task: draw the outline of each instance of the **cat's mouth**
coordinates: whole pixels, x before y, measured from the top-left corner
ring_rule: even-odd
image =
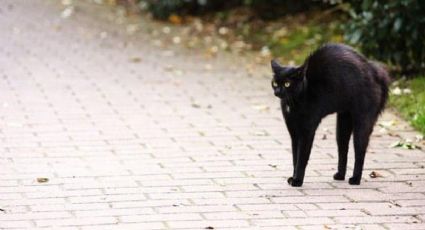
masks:
[[[280,88],[275,88],[274,91],[274,95],[279,98],[283,99],[285,97],[284,94],[283,90]]]
[[[277,97],[282,99],[284,96],[281,94],[276,92],[273,94]]]

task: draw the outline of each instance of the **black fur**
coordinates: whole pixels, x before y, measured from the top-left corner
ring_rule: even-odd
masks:
[[[274,74],[272,85],[275,95],[280,98],[283,115],[292,141],[292,150],[294,171],[293,176],[288,179],[288,183],[294,186],[302,186],[307,164],[310,154],[315,132],[322,118],[332,113],[337,113],[337,126],[336,131],[338,150],[338,170],[334,176],[334,180],[344,180],[346,174],[348,146],[351,134],[353,133],[355,154],[355,162],[353,175],[348,182],[353,185],[360,185],[366,151],[371,133],[378,117],[384,107],[388,97],[388,91],[389,77],[386,71],[378,65],[370,61],[347,46],[339,44],[327,44],[318,49],[308,57],[302,66],[296,67],[284,67],[272,60],[272,67]]]

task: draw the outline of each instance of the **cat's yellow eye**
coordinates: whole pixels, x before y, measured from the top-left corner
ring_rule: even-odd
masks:
[[[284,85],[287,89],[290,85],[290,82],[285,82]]]
[[[272,82],[272,86],[276,88],[277,86],[278,88],[278,86],[277,82],[273,80]]]

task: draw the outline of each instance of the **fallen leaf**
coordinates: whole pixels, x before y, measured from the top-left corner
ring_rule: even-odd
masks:
[[[177,76],[182,76],[184,72],[182,70],[176,69],[173,71],[173,75],[174,74]]]
[[[214,229],[214,227],[210,226],[206,227],[204,228],[206,229]]]
[[[172,24],[176,24],[178,25],[182,24],[182,18],[180,16],[173,14],[169,16],[169,20]]]
[[[377,172],[373,171],[369,174],[370,178],[374,178],[383,177],[382,175]]]
[[[383,121],[379,123],[379,126],[386,128],[392,127],[396,125],[397,123],[397,121],[395,120],[392,120],[388,121]]]
[[[258,131],[253,134],[256,136],[269,136],[267,132],[265,131]]]
[[[66,6],[71,5],[72,5],[72,0],[62,0],[62,4]]]
[[[207,64],[204,66],[205,70],[212,70],[212,65],[211,64]]]
[[[262,47],[262,48],[260,52],[260,55],[263,57],[269,57],[271,56],[271,52],[269,48],[266,46]]]
[[[126,30],[128,34],[134,34],[138,29],[138,25],[136,24],[129,24],[128,26],[127,24]]]
[[[411,94],[412,92],[410,89],[406,88],[402,90],[402,93],[405,94]]]
[[[141,62],[142,59],[139,57],[133,57],[129,60],[134,63],[137,63]]]
[[[277,168],[277,165],[269,164],[267,165],[273,168]]]
[[[228,34],[229,30],[227,27],[220,27],[218,31],[220,35],[224,35]]]
[[[393,143],[389,146],[392,148],[401,147],[402,145],[401,141],[397,141]]]
[[[194,103],[191,105],[193,108],[200,108],[202,107],[198,104]]]
[[[256,110],[263,111],[267,111],[271,108],[269,106],[265,105],[253,105],[252,108]]]
[[[99,34],[99,35],[101,39],[106,39],[108,35],[108,33],[104,31]]]
[[[162,47],[163,46],[163,42],[161,40],[157,39],[158,40],[153,40],[153,45],[158,47]]]
[[[326,140],[327,139],[327,135],[325,134],[323,134],[322,139],[322,140]]]
[[[164,67],[164,70],[168,72],[173,71],[175,69],[174,66],[170,65],[168,65]]]
[[[164,27],[163,26],[162,32],[165,34],[169,34],[171,31],[170,27],[166,27],[168,26]]]
[[[176,37],[172,37],[174,38],[172,39],[174,44],[180,44],[181,42],[181,38],[178,36],[174,36]]]
[[[412,143],[412,141],[408,140],[399,140],[401,141],[397,141],[391,144],[390,147],[393,148],[401,147],[402,148],[411,150],[416,149],[420,149],[420,147]]]
[[[50,180],[47,178],[37,178],[37,182],[40,183],[46,183]]]
[[[389,200],[389,202],[397,207],[403,207],[395,201],[393,200]]]
[[[161,53],[161,54],[166,57],[171,57],[175,56],[175,52],[172,50],[166,50]]]
[[[70,17],[72,15],[74,11],[74,7],[73,6],[69,6],[65,8],[61,13],[61,17],[65,19]]]
[[[401,89],[399,87],[395,87],[392,91],[391,89],[391,94],[396,95],[401,95],[402,93]]]

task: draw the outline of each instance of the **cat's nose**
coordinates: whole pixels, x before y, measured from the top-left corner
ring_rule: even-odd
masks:
[[[274,95],[278,97],[280,97],[281,93],[281,90],[278,88],[277,87],[274,91]]]

